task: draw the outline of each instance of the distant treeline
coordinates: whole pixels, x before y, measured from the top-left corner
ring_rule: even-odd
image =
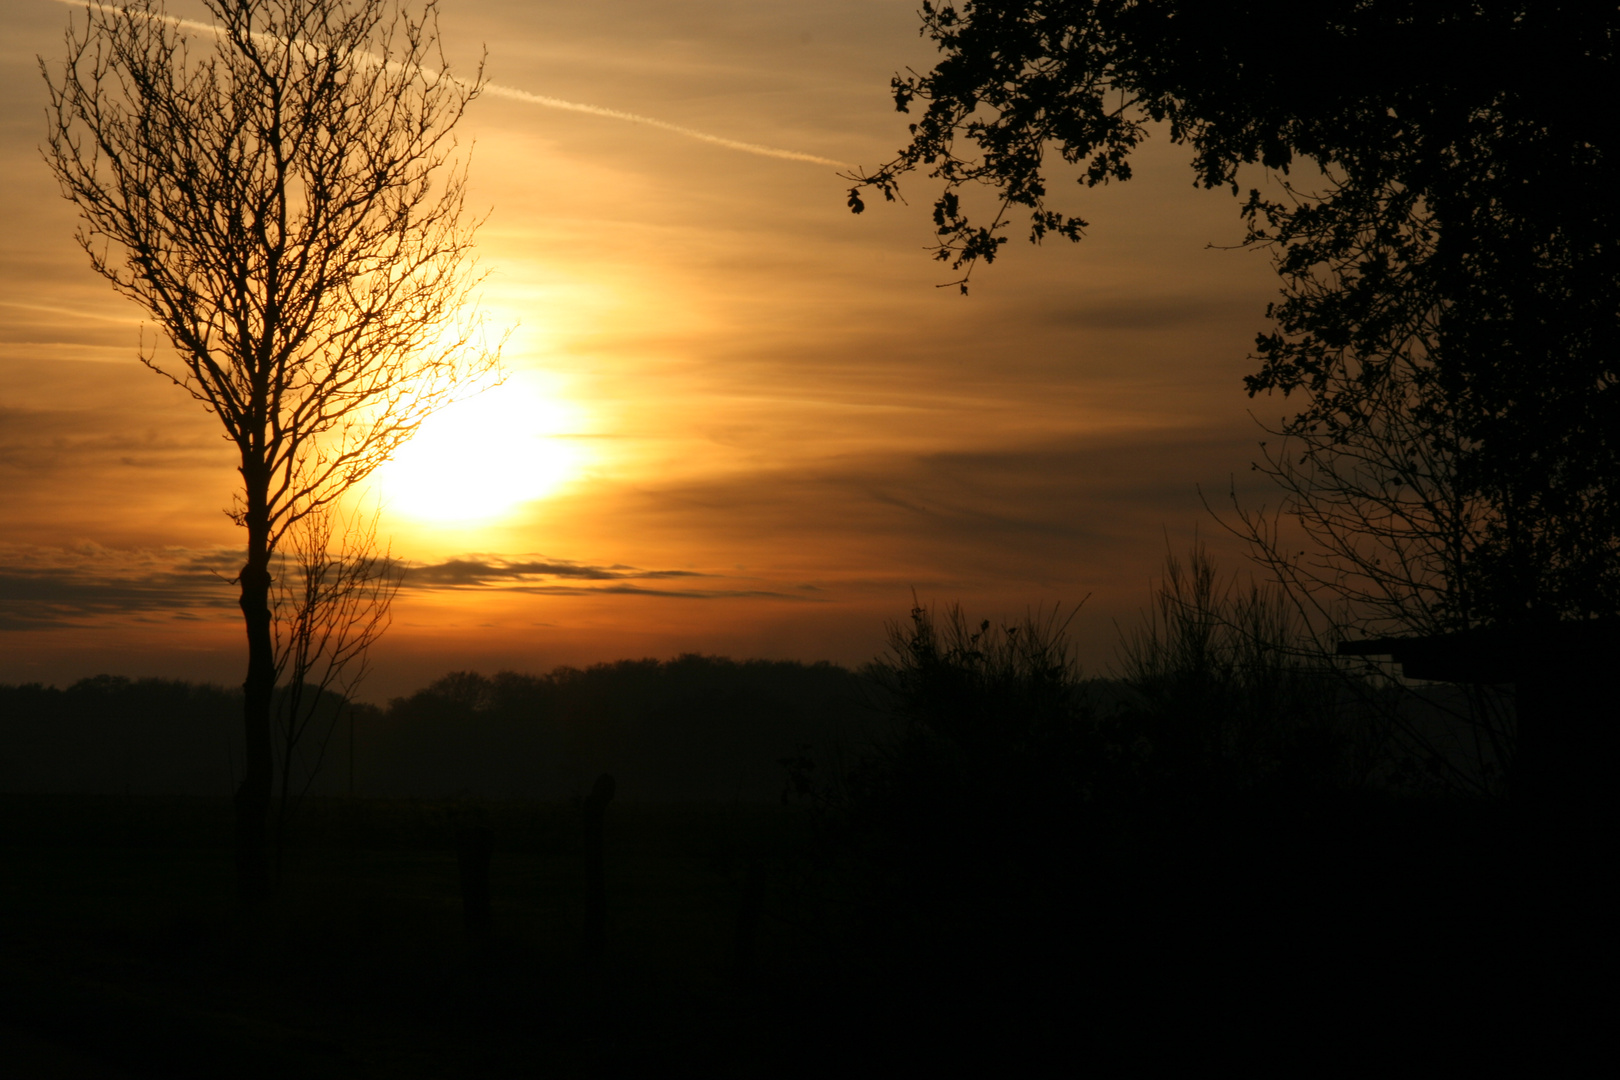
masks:
[[[135,680],[102,674],[78,682],[65,690],[33,684],[0,685],[0,788],[8,792],[175,794],[229,794],[233,771],[239,777],[243,734],[241,690],[162,679]]]
[[[455,672],[382,708],[329,697],[296,750],[291,794],[402,798],[470,797],[557,800],[582,795],[601,772],[614,773],[623,799],[648,802],[775,801],[790,778],[785,761],[816,763],[825,778],[896,732],[895,682],[874,665],[857,672],[834,665],[684,655],[672,660],[626,660],[540,674]],[[227,796],[241,777],[243,728],[240,690],[178,681],[100,675],[63,688],[0,684],[0,792]],[[1143,680],[1085,679],[1084,714],[1108,718],[1124,710],[1133,729],[1170,749],[1174,730],[1227,745],[1262,716],[1262,704],[1198,677],[1167,696]],[[1475,772],[1465,728],[1453,720],[1462,703],[1450,687],[1405,694],[1400,711],[1459,774]],[[1255,746],[1233,763],[1247,770],[1273,755]],[[1259,726],[1293,731],[1294,722],[1279,715]],[[1410,753],[1373,768],[1380,775],[1410,759]],[[1342,700],[1333,711],[1351,716],[1358,710]]]
[[[333,796],[350,792],[369,797],[440,797],[457,794],[496,798],[565,799],[588,790],[599,772],[613,772],[623,798],[639,801],[775,800],[787,777],[782,761],[811,747],[820,758],[858,749],[881,722],[871,679],[836,665],[687,656],[671,660],[628,660],[538,675],[454,673],[384,708],[332,699],[298,748],[293,790]],[[13,792],[228,795],[242,773],[241,691],[163,679],[131,679],[102,675],[63,688],[0,684],[0,790]]]

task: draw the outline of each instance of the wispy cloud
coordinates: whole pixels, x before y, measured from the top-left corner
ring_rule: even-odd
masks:
[[[176,548],[127,550],[84,544],[57,548],[23,548],[12,545],[0,550],[0,630],[51,630],[120,618],[138,621],[193,619],[206,614],[224,615],[236,607],[236,590],[230,583],[242,558],[237,550]]]
[[[147,469],[213,464],[218,458],[219,441],[208,437],[198,437],[192,429],[177,433],[152,425],[131,429],[99,428],[87,423],[84,411],[67,409],[59,410],[18,409],[0,405],[0,476],[10,472],[38,472],[91,462]]]
[[[1255,321],[1256,311],[1225,297],[1187,296],[1158,296],[1140,297],[1127,295],[1103,298],[1057,307],[1033,305],[1029,317],[1053,325],[1091,330],[1138,332],[1203,327],[1227,321],[1241,321],[1245,326]]]
[[[840,169],[850,167],[848,163],[810,153],[734,139],[637,113],[544,95],[497,83],[484,83],[482,93],[552,109],[587,114],[662,130],[727,149],[759,156],[822,165]],[[220,37],[221,28],[213,24],[171,16],[152,16],[191,33]],[[56,0],[56,2],[75,7],[89,6],[82,0]],[[462,86],[471,86],[467,81],[452,76],[452,81]],[[369,60],[382,64],[384,58],[368,53]]]
[[[707,576],[694,571],[667,570],[647,571],[623,565],[597,566],[569,561],[539,558],[510,559],[498,556],[471,555],[438,563],[411,567],[406,583],[413,586],[446,588],[485,587],[553,580],[594,581],[613,581]]]
[[[115,620],[144,621],[232,617],[238,600],[233,580],[243,555],[236,548],[111,549],[93,543],[52,548],[0,545],[0,631],[57,629]],[[491,591],[569,596],[612,595],[707,599],[752,597],[809,600],[807,596],[752,587],[751,583],[690,570],[649,570],[620,564],[602,565],[533,556],[470,555],[434,563],[407,565],[404,588],[428,591]]]
[[[717,575],[688,570],[650,570],[619,564],[604,566],[531,556],[512,558],[489,555],[471,555],[431,564],[413,566],[405,576],[404,587],[443,590],[463,590],[476,589],[559,595],[607,594],[702,599],[753,597],[807,599],[768,589],[727,587]],[[674,588],[651,583],[692,581],[689,587]]]

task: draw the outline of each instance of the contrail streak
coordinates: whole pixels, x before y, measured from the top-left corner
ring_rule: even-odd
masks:
[[[114,316],[98,313],[81,311],[58,307],[31,303],[22,303],[0,300],[0,306],[21,310],[36,311],[69,316],[80,319],[86,319],[126,324],[136,323],[140,321],[136,316]]]
[[[843,168],[849,167],[847,163],[803,152],[735,140],[673,123],[624,111],[541,95],[495,83],[486,83],[483,89],[485,93],[555,109],[590,114],[657,128],[722,147],[756,155]]]
[[[179,28],[195,32],[211,34],[216,37],[222,36],[222,28],[213,24],[167,15],[158,16],[131,10],[127,14],[164,21]],[[54,0],[59,3],[77,8],[87,8],[94,7],[106,10],[124,11],[113,4],[103,3],[98,0]]]
[[[621,110],[532,93],[521,89],[491,82],[482,86],[483,93],[553,109],[588,114],[668,131],[682,136],[728,149],[753,155],[841,168],[850,168],[848,163],[808,153],[732,139],[674,123]],[[166,15],[153,17],[161,19],[180,29],[200,34],[221,35],[221,28],[213,24]],[[72,7],[109,6],[84,0],[54,0],[59,3]],[[452,80],[464,86],[470,85],[464,80],[452,76]],[[381,63],[384,59],[373,55],[368,58]]]

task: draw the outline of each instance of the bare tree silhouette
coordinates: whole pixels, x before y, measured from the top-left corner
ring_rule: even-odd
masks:
[[[245,897],[263,896],[270,888],[267,829],[273,790],[272,698],[278,670],[271,611],[272,555],[289,528],[331,504],[384,461],[434,412],[498,372],[499,348],[485,347],[469,296],[477,283],[471,252],[477,222],[464,215],[466,167],[454,160],[453,129],[481,88],[482,67],[469,82],[449,74],[440,48],[434,4],[413,10],[405,0],[205,0],[214,27],[171,17],[158,0],[132,0],[119,6],[92,6],[67,29],[64,67],[41,66],[50,88],[47,161],[83,218],[78,237],[95,270],[154,317],[173,353],[143,339],[140,360],[187,391],[220,420],[240,456],[241,485],[229,514],[247,533],[245,561],[238,579],[248,641],[245,774],[236,795],[239,886]]]
[[[406,570],[376,538],[377,517],[352,516],[341,522],[329,505],[303,516],[284,539],[271,592],[277,672],[283,689],[276,699],[274,715],[281,759],[276,841],[278,875],[293,803],[307,791],[323,761],[336,725],[345,715],[349,722],[349,791],[353,795],[354,738],[353,696],[369,671],[368,651],[391,623],[391,606]],[[301,756],[311,758],[304,763],[302,783],[293,790]],[[312,733],[317,735],[312,755],[300,755]]]

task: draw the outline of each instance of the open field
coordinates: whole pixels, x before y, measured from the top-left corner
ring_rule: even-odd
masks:
[[[1490,803],[1270,795],[1184,806],[1099,805],[1073,821],[1032,820],[992,808],[996,829],[1024,819],[1027,833],[977,831],[933,815],[898,848],[858,850],[859,832],[822,833],[827,820],[800,806],[610,804],[606,829],[607,951],[586,956],[583,821],[580,803],[309,800],[297,821],[276,897],[253,909],[235,899],[227,799],[0,795],[0,1007],[11,1056],[36,1077],[824,1076],[859,1062],[891,1071],[970,1076],[1001,1066],[1021,1073],[1062,1060],[1101,1066],[1237,1061],[1374,1067],[1394,1052],[1483,1061],[1529,1049],[1547,1062],[1603,1029],[1604,1005],[1586,989],[1614,959],[1607,846],[1546,852]],[[492,830],[493,932],[485,939],[464,927],[454,835],[469,823]]]
[[[761,1043],[769,1028],[739,982],[735,939],[739,890],[735,854],[751,839],[779,833],[790,824],[774,808],[611,808],[609,826],[609,953],[598,963],[581,955],[583,894],[577,809],[567,805],[313,804],[305,815],[303,843],[288,855],[282,892],[262,910],[246,914],[235,903],[229,848],[230,808],[227,801],[9,796],[0,801],[6,868],[1,882],[7,1027],[29,1032],[41,1055],[82,1060],[132,1076],[173,1075],[229,1059],[231,1075],[372,1076],[588,1075],[656,1065],[658,1073],[753,1074],[771,1052]],[[479,946],[463,928],[452,827],[474,816],[491,824],[497,841],[491,868],[495,926],[492,940]]]

